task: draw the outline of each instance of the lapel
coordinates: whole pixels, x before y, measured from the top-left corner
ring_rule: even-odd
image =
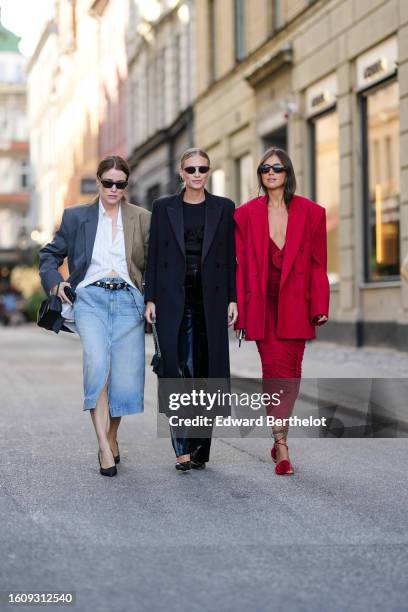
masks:
[[[290,271],[300,246],[304,230],[306,219],[306,207],[301,198],[295,195],[293,198],[289,208],[288,221],[286,234],[285,247],[280,285],[281,288],[288,277]]]
[[[86,263],[86,268],[88,268],[91,261],[94,243],[97,229],[99,213],[99,196],[88,209],[87,217],[84,222],[85,241]]]
[[[131,268],[131,260],[133,243],[134,231],[135,231],[136,211],[133,206],[129,204],[124,200],[121,203],[121,211],[123,228],[124,236],[124,240],[126,259],[128,270],[129,272]]]
[[[252,204],[251,207],[250,219],[252,232],[252,242],[257,262],[258,271],[262,280],[262,285],[264,289],[266,289],[267,277],[267,272],[269,249],[269,233],[268,218],[267,199],[265,195],[258,197]]]
[[[217,227],[222,213],[222,206],[218,204],[215,196],[206,191],[205,192],[206,197],[205,218],[205,223],[202,253],[202,262],[203,262],[209,250],[216,232]]]
[[[211,246],[222,212],[222,208],[217,202],[217,198],[205,190],[206,201],[205,214],[205,223],[202,253],[202,262],[203,262]],[[183,214],[183,203],[184,189],[180,193],[175,196],[171,204],[167,205],[167,211],[172,228],[180,248],[185,257],[184,221]]]
[[[184,225],[183,212],[183,198],[184,190],[175,195],[171,203],[167,205],[166,209],[169,217],[170,223],[180,248],[185,257]]]

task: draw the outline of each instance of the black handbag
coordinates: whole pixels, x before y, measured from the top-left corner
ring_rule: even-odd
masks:
[[[59,333],[60,330],[72,333],[72,331],[64,326],[65,320],[61,313],[62,311],[62,302],[58,295],[52,294],[41,303],[37,316],[37,325],[42,328]],[[58,284],[57,293],[58,293],[59,286]]]
[[[160,348],[158,336],[156,327],[155,323],[152,323],[152,330],[154,342],[155,349],[155,353],[152,358],[151,365],[155,374],[159,377],[164,377],[165,370],[164,369],[164,362],[162,354]]]

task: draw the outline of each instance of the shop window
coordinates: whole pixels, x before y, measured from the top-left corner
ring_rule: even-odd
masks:
[[[365,263],[366,281],[392,280],[398,277],[400,260],[399,247],[400,213],[399,110],[399,82],[393,81],[385,85],[362,94],[362,123],[364,147],[364,182],[366,259]]]
[[[328,269],[328,274],[331,285],[339,282],[340,276],[339,222],[339,207],[340,197],[339,174],[339,139],[338,116],[337,111],[331,111],[314,119],[311,124],[312,130],[312,163],[312,198],[326,209]]]

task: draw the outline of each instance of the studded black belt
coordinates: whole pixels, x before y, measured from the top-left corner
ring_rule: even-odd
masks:
[[[97,282],[92,283],[92,286],[96,286],[102,288],[110,290],[113,290],[128,289],[129,285],[127,282],[116,283],[100,281],[95,281]]]

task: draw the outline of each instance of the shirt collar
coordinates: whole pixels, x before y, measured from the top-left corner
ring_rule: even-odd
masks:
[[[104,207],[100,198],[99,199],[99,219],[104,218],[109,218],[105,208]],[[117,221],[117,227],[123,229],[122,214],[122,207],[120,202],[119,207]]]

